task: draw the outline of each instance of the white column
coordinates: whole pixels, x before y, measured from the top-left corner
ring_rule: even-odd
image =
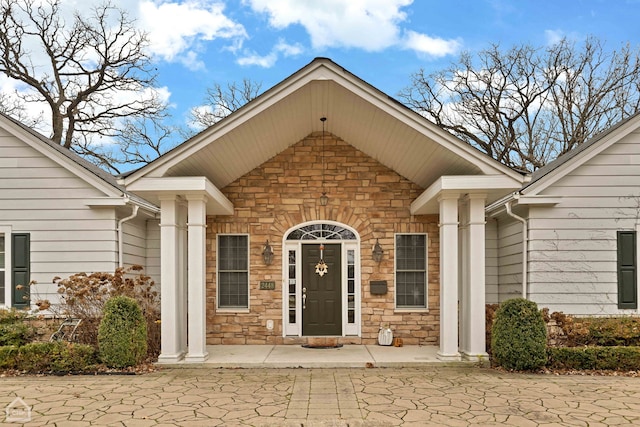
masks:
[[[458,349],[458,221],[458,194],[444,194],[439,197],[440,227],[440,348],[438,352],[438,358],[446,360],[460,360]]]
[[[463,354],[469,345],[469,332],[466,326],[469,321],[469,306],[470,302],[469,295],[469,288],[468,284],[470,279],[469,248],[470,231],[469,222],[469,205],[467,197],[461,199],[459,215],[460,224],[459,231],[459,269],[460,275],[458,279],[459,303],[459,349]]]
[[[158,363],[174,363],[182,359],[184,355],[184,349],[181,345],[180,332],[182,328],[179,315],[180,309],[180,303],[178,281],[178,266],[176,250],[178,241],[177,210],[176,196],[160,196],[161,218],[160,224],[161,230],[161,352],[158,359]]]
[[[469,216],[469,238],[468,243],[469,247],[468,254],[469,276],[465,294],[469,301],[466,305],[465,321],[463,325],[468,341],[463,349],[465,358],[472,360],[488,359],[485,343],[485,300],[486,296],[485,281],[485,208],[486,194],[468,194]]]
[[[187,324],[187,303],[188,299],[187,282],[187,261],[188,257],[187,242],[187,205],[183,200],[178,207],[178,241],[177,246],[178,284],[178,306],[179,310],[178,313],[179,323],[181,327],[179,334],[181,348],[186,349],[188,344],[187,337],[188,337]]]
[[[206,231],[206,195],[187,195],[188,207],[188,327],[188,352],[185,361],[196,363],[206,361],[208,357],[206,349]]]

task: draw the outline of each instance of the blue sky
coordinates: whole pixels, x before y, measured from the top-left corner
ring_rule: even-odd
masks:
[[[160,48],[155,49],[160,85],[168,89],[176,121],[184,120],[188,111],[202,103],[205,90],[215,82],[222,84],[247,78],[262,82],[264,90],[279,82],[318,56],[328,57],[358,76],[392,96],[410,83],[410,74],[422,68],[430,72],[442,69],[457,58],[461,51],[477,52],[496,42],[506,48],[516,44],[528,43],[542,47],[564,36],[579,42],[589,35],[595,35],[605,42],[608,49],[615,49],[628,42],[636,46],[640,43],[640,0],[463,0],[455,1],[415,0],[240,0],[220,2],[203,0],[197,2],[137,1],[139,10],[153,11],[160,17],[173,6],[172,23],[164,31],[176,28],[184,32],[183,49],[172,51],[170,56]],[[199,26],[192,20],[180,21],[179,9],[195,11],[208,17],[207,22],[216,22],[218,26]],[[157,26],[149,26],[152,44],[157,42]],[[146,15],[138,15],[142,24],[149,25]]]
[[[496,42],[505,47],[526,43],[542,47],[564,36],[579,42],[591,34],[600,38],[608,49],[615,49],[628,42],[637,47],[640,42],[640,0],[455,0],[451,1],[417,0],[112,0],[114,4],[127,11],[139,27],[148,32],[150,43],[149,49],[158,73],[158,88],[169,103],[176,123],[186,124],[190,110],[202,105],[207,87],[248,78],[262,83],[263,90],[270,88],[319,56],[328,57],[359,77],[392,96],[410,83],[410,75],[422,68],[429,72],[442,69],[454,61],[462,51],[477,52]],[[98,4],[99,0],[62,0],[64,11],[69,14],[75,9],[81,13]],[[0,76],[0,90],[9,92],[16,87]]]

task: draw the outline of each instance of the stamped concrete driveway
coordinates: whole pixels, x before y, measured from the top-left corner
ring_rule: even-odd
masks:
[[[509,425],[518,426],[579,426],[640,425],[640,379],[628,377],[529,375],[504,373],[476,367],[426,367],[422,368],[260,369],[165,369],[154,373],[135,376],[0,377],[0,404],[4,408],[19,396],[32,409],[30,426],[50,425],[65,426],[234,426],[238,425],[261,426],[469,426]]]

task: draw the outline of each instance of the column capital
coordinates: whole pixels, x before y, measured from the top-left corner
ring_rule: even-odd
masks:
[[[486,201],[487,195],[486,193],[467,193],[464,197],[465,200],[479,200],[481,199]]]
[[[438,196],[436,200],[440,202],[444,200],[457,200],[460,198],[461,194],[457,192],[443,192],[438,195]]]
[[[207,195],[203,194],[193,193],[189,193],[184,196],[187,201],[201,201],[205,203],[208,201]]]
[[[176,194],[168,193],[162,193],[158,195],[158,200],[163,201],[176,201],[178,200],[178,196]]]

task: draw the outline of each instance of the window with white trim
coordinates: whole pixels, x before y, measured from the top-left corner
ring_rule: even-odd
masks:
[[[217,275],[217,283],[218,307],[222,309],[247,309],[249,300],[249,248],[248,235],[218,235],[217,262],[218,262]]]
[[[422,309],[427,308],[427,234],[397,234],[395,237],[395,277],[396,307],[403,309],[419,308]]]

